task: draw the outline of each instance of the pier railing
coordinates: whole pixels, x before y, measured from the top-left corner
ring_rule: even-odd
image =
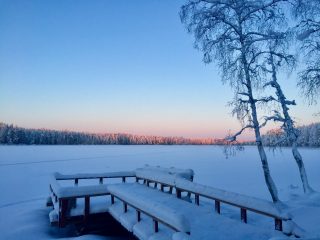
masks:
[[[190,181],[185,179],[177,178],[168,178],[163,182],[161,178],[157,179],[157,176],[149,176],[141,174],[137,174],[136,178],[136,182],[141,182],[146,185],[150,187],[158,188],[159,185],[161,191],[165,191],[165,187],[168,187],[169,189],[168,193],[175,193],[178,199],[182,197],[182,192],[186,192],[189,197],[194,194],[194,202],[196,205],[200,205],[200,197],[212,200],[215,202],[214,206],[216,213],[221,214],[221,203],[233,206],[239,208],[240,212],[240,218],[242,222],[246,223],[248,222],[247,211],[251,211],[264,216],[270,217],[274,219],[274,223],[275,229],[279,231],[283,231],[283,221],[291,220],[291,217],[287,214],[282,212],[277,208],[275,204],[269,201],[248,196],[236,193],[226,191],[207,186]]]

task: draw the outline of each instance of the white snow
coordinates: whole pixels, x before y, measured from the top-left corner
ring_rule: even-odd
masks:
[[[192,168],[195,173],[195,182],[216,188],[267,200],[270,200],[264,181],[257,151],[255,147],[246,147],[246,150],[226,160],[221,147],[209,146],[0,146],[0,189],[1,193],[0,202],[0,239],[21,239],[21,235],[26,239],[50,239],[65,238],[63,231],[51,226],[48,220],[48,215],[52,208],[45,207],[50,177],[53,172],[61,172],[65,174],[84,173],[94,173],[120,171],[130,171],[146,164],[163,166],[169,168],[173,166],[180,168]],[[271,173],[278,187],[280,197],[288,207],[288,211],[292,216],[295,222],[306,231],[306,238],[316,239],[320,237],[320,198],[319,194],[304,196],[298,171],[290,150],[284,147],[281,152],[267,152],[270,165]],[[237,239],[233,237],[243,227],[252,229],[252,235],[247,236],[241,235],[244,239],[267,239],[273,231],[273,220],[248,213],[248,225],[242,224],[239,219],[239,208],[229,208],[222,204],[221,209],[222,216],[215,216],[213,202],[206,203],[200,199],[200,203],[206,207],[207,217],[202,221],[209,225],[218,240],[223,238],[216,229],[221,228],[225,234],[223,239]],[[311,186],[317,191],[320,192],[320,163],[319,159],[320,149],[302,148],[300,153],[303,155]],[[106,236],[86,235],[78,239],[106,239]],[[198,239],[213,239],[204,234],[200,234]],[[140,224],[141,229],[148,219],[142,215],[143,220]],[[195,213],[190,210],[187,215],[193,217]],[[199,218],[192,218],[196,223],[200,225]],[[137,223],[133,229],[139,229]],[[151,225],[146,225],[153,232]],[[285,239],[281,235],[276,238]],[[175,237],[181,236],[175,233]]]
[[[110,193],[115,194],[124,200],[139,208],[142,208],[148,213],[174,226],[183,232],[191,232],[190,239],[210,239],[214,236],[217,239],[248,239],[249,235],[253,239],[268,239],[274,236],[283,236],[283,234],[277,231],[271,229],[255,227],[248,224],[244,224],[239,221],[233,220],[227,217],[216,214],[212,210],[204,206],[197,206],[191,203],[177,199],[174,195],[162,193],[158,190],[152,188],[148,188],[143,185],[135,183],[117,184],[108,186]],[[136,234],[143,239],[149,239],[151,231],[146,228],[136,227],[134,224],[133,229],[139,229]],[[123,210],[116,213],[122,215]],[[230,227],[232,227],[234,231],[230,232]],[[137,222],[138,226],[142,224]],[[172,237],[173,233],[172,231],[170,238]],[[187,215],[189,219],[186,218]]]
[[[143,166],[145,167],[139,168],[135,171],[149,171],[154,172],[154,171],[158,173],[160,172],[165,173],[169,175],[174,175],[177,177],[178,177],[184,178],[190,180],[192,179],[194,175],[194,171],[191,169],[180,169],[175,167],[165,168],[167,167],[155,166],[151,166],[147,164],[147,165]]]
[[[53,184],[54,191],[57,195],[59,198],[76,197],[81,197],[89,195],[105,195],[109,194],[106,185],[99,185],[85,186],[81,186],[73,187],[75,186],[69,187],[60,187],[59,184]]]
[[[165,194],[155,189],[149,188],[143,185],[136,183],[126,184],[119,184],[109,185],[108,189],[111,193],[137,208],[142,209],[147,213],[173,226],[180,231],[185,232],[190,232],[190,224],[186,216],[181,212],[174,211],[175,209],[168,207],[169,202],[166,203],[164,202],[155,201],[157,197],[170,196],[170,201],[182,201],[168,194]]]
[[[190,238],[190,236],[184,233],[180,232],[177,232],[173,234],[172,239],[173,240],[189,240]]]
[[[189,181],[193,179],[194,174],[193,170],[189,169],[180,169],[172,167],[170,168],[165,168],[157,166],[158,167],[148,166],[149,165],[145,166],[146,167],[136,169],[135,172],[137,177],[146,179],[158,182],[164,183],[171,186],[174,186],[175,184],[176,179],[184,179],[189,180]]]
[[[101,178],[99,177],[106,178],[113,178],[125,176],[131,177],[135,176],[135,172],[133,171],[120,171],[118,172],[114,172],[96,173],[85,173],[67,174],[62,174],[58,172],[54,173],[54,177],[58,180],[68,180],[77,178],[80,179],[88,179]]]
[[[277,217],[283,219],[287,219],[286,220],[290,218],[289,214],[282,212],[272,202],[257,198],[219,189],[193,182],[187,181],[183,179],[176,179],[175,186],[181,189],[183,189],[207,196],[219,200],[223,202],[231,203],[245,208],[259,211],[264,212],[267,214],[271,214]]]

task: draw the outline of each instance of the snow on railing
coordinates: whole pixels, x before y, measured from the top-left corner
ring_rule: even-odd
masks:
[[[174,187],[176,179],[184,179],[187,181],[192,181],[194,176],[194,174],[193,170],[189,169],[185,169],[169,168],[155,167],[151,166],[147,166],[143,168],[139,168],[135,170],[137,180],[142,179],[147,180],[147,185],[149,181],[172,187]]]
[[[247,224],[247,210],[271,217],[275,219],[275,229],[281,231],[282,231],[282,220],[291,220],[291,216],[277,208],[276,204],[269,201],[248,196],[219,189],[188,181],[181,179],[176,179],[175,185],[178,198],[181,197],[181,193],[182,191],[195,194],[195,203],[199,206],[200,196],[211,199],[215,200],[215,209],[217,213],[220,213],[220,202],[225,203],[234,206],[241,208],[241,220]]]
[[[70,187],[61,187],[56,191],[55,192],[59,199],[60,198],[79,198],[87,196],[97,196],[108,195],[109,193],[107,189],[106,185],[91,185],[93,186],[88,186]]]
[[[168,168],[157,166],[152,166],[146,165],[142,168],[138,168],[135,172],[143,170],[146,171],[155,171],[158,173],[162,173],[170,175],[174,175],[177,177],[179,177],[184,178],[189,180],[193,180],[194,175],[194,171],[191,169],[181,169],[173,167]]]
[[[166,185],[170,186],[174,186],[176,177],[175,175],[171,175],[164,172],[157,172],[153,170],[147,170],[141,169],[143,170],[136,170],[136,177],[139,181],[139,179],[144,179],[149,181],[160,182]]]
[[[115,172],[97,173],[87,173],[69,174],[62,174],[57,172],[55,173],[54,174],[56,180],[63,180],[82,179],[98,179],[102,177],[103,178],[110,178],[129,177],[133,177],[135,176],[135,172],[133,171],[121,171],[119,172]]]

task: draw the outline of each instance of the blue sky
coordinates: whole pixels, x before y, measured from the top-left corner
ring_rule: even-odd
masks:
[[[192,36],[187,33],[180,21],[178,13],[183,1],[161,0],[97,0],[93,1],[81,0],[32,1],[0,0],[0,112],[0,121],[11,123],[26,127],[63,129],[96,132],[125,132],[137,134],[174,135],[190,137],[224,137],[229,129],[236,130],[240,125],[231,117],[227,102],[231,100],[233,94],[229,87],[222,84],[217,70],[214,65],[203,65],[201,53],[194,49]],[[316,112],[317,106],[309,107],[300,97],[296,88],[294,76],[286,84],[287,95],[296,99],[299,105],[293,111],[299,124],[318,121],[312,114]]]

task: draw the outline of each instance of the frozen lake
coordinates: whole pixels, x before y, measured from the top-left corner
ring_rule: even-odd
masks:
[[[195,172],[195,181],[215,187],[266,199],[270,199],[265,185],[257,149],[251,146],[231,157],[226,159],[223,153],[223,147],[215,146],[128,146],[111,145],[107,146],[0,146],[0,189],[1,193],[0,204],[0,214],[6,218],[0,217],[0,238],[14,238],[8,229],[22,214],[21,209],[29,204],[35,208],[29,210],[30,215],[35,209],[40,212],[46,220],[40,223],[45,226],[49,225],[47,217],[47,211],[44,206],[48,191],[49,175],[56,171],[63,173],[98,172],[103,172],[123,170],[132,170],[146,164],[153,165],[160,165],[166,167],[174,166],[180,168],[192,168]],[[298,170],[290,149],[283,148],[280,152],[267,151],[271,172],[279,191],[281,200],[287,200],[293,194],[298,194],[302,193]],[[311,185],[315,190],[320,191],[320,149],[310,149],[302,148],[301,152],[303,156]],[[36,226],[32,226],[32,231],[36,230]],[[17,234],[21,231],[25,229],[20,229]]]
[[[269,198],[264,182],[258,154],[255,147],[246,147],[244,151],[238,153],[233,157],[226,159],[223,153],[223,147],[215,146],[131,146],[110,145],[108,146],[0,146],[0,187],[1,193],[0,206],[12,203],[14,201],[21,201],[44,197],[47,195],[48,185],[48,178],[51,173],[57,171],[64,173],[91,172],[102,172],[124,170],[132,170],[145,164],[154,165],[159,165],[167,167],[173,166],[181,168],[192,168],[195,172],[195,181],[213,186],[262,198]],[[272,175],[278,187],[283,200],[287,197],[286,190],[289,186],[298,187],[302,192],[297,167],[289,149],[283,148],[280,152],[267,151]],[[315,189],[320,191],[320,149],[310,149],[302,148],[301,152],[304,159],[310,182]]]

